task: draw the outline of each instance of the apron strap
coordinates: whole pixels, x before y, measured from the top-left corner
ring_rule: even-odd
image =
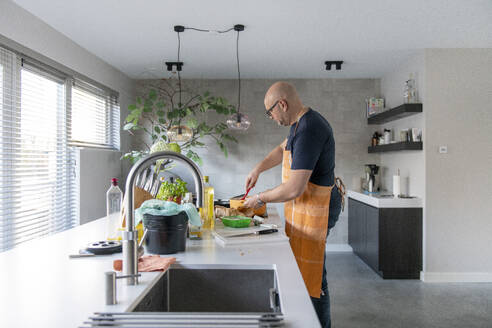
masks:
[[[335,180],[335,185],[337,188],[342,198],[341,203],[342,201],[342,211],[344,211],[345,201],[346,189],[344,184],[340,177],[336,177]]]

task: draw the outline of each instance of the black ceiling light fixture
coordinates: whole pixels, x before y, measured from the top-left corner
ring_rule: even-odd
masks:
[[[326,68],[324,69],[329,70],[331,70],[332,65],[335,65],[336,69],[337,70],[341,70],[342,65],[343,63],[343,61],[325,61]]]
[[[175,65],[176,71],[180,72],[181,70],[182,72],[183,62],[179,61],[179,34],[180,32],[184,32],[185,28],[185,27],[180,25],[176,25],[175,27],[174,25],[174,31],[178,33],[178,61],[173,61],[165,62],[165,64],[167,67],[167,71],[173,71]]]
[[[232,28],[237,32],[236,45],[236,57],[237,61],[238,81],[238,101],[237,112],[233,114],[227,119],[226,123],[231,129],[240,130],[244,131],[248,129],[251,123],[247,115],[240,113],[241,97],[241,78],[240,74],[239,53],[239,33],[245,29],[244,25],[237,24]]]
[[[238,101],[237,112],[233,114],[228,118],[226,123],[231,129],[240,130],[247,130],[251,124],[248,116],[240,112],[241,90],[241,82],[239,58],[239,32],[244,31],[245,26],[241,24],[237,24],[232,27],[225,30],[217,30],[203,29],[192,27],[187,27],[179,25],[174,26],[174,31],[177,32],[178,38],[178,60],[176,61],[165,62],[168,71],[173,71],[175,66],[178,75],[180,104],[181,104],[181,83],[180,72],[184,64],[180,60],[180,33],[186,30],[192,30],[200,32],[205,32],[217,34],[221,34],[229,32],[233,30],[237,32],[236,45],[236,54],[238,77]],[[187,127],[178,125],[177,127],[181,131]],[[174,139],[169,136],[170,140]],[[172,131],[174,127],[169,130]]]
[[[182,70],[183,64],[180,60],[180,33],[184,31],[184,26],[176,25],[174,27],[174,31],[177,32],[178,43],[177,56],[177,61],[173,62],[166,62],[167,70],[172,72],[173,66],[176,66],[176,69],[178,77],[178,93],[179,99],[178,106],[181,110],[182,105],[182,86],[180,73]],[[167,137],[170,142],[185,142],[190,140],[193,136],[193,130],[186,126],[181,124],[181,117],[180,117],[177,125],[173,125],[167,132]]]

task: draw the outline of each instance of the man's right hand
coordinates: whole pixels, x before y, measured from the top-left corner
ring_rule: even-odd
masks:
[[[255,169],[253,169],[248,175],[245,182],[246,190],[255,186],[259,176],[259,172]]]

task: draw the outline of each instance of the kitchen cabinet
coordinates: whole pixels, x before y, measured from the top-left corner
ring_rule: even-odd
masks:
[[[377,208],[351,198],[349,197],[348,212],[349,243],[352,247],[355,254],[384,279],[419,279],[422,268],[422,208]]]

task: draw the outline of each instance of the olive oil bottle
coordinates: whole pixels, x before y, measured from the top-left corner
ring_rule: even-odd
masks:
[[[202,216],[203,222],[203,228],[206,229],[213,230],[214,228],[215,217],[214,212],[214,188],[210,185],[209,180],[209,176],[204,176],[205,187],[204,192],[204,197],[203,218]]]

